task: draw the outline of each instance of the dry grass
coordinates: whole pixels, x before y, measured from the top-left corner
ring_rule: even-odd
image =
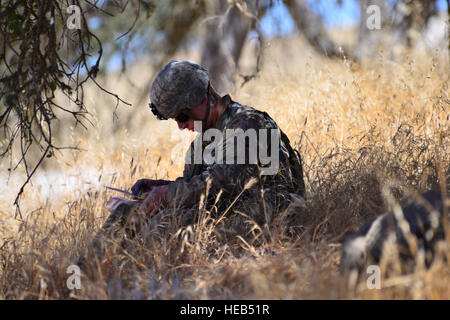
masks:
[[[345,298],[380,299],[450,299],[450,275],[447,262],[439,261],[428,270],[417,269],[414,273],[382,278],[382,290],[368,290],[364,283],[349,289],[338,273],[340,243],[345,235],[356,230],[365,220],[386,210],[387,204],[381,192],[383,186],[391,186],[397,199],[404,201],[405,190],[423,191],[441,185],[449,191],[449,127],[448,52],[434,52],[426,56],[405,55],[401,62],[390,61],[381,55],[369,65],[361,68],[342,62],[325,61],[315,56],[294,38],[271,44],[266,50],[265,64],[260,76],[242,89],[233,89],[235,100],[268,112],[299,148],[303,158],[308,195],[307,206],[296,237],[282,237],[274,230],[270,241],[259,247],[248,246],[243,240],[237,241],[239,248],[214,239],[207,223],[182,232],[179,236],[149,250],[139,242],[132,245],[131,253],[110,257],[117,265],[95,279],[81,278],[82,289],[71,292],[66,288],[66,269],[84,249],[109,213],[103,207],[112,193],[103,189],[104,184],[128,189],[141,177],[174,179],[181,174],[183,159],[180,152],[191,141],[186,132],[179,132],[174,123],[155,121],[143,102],[135,109],[117,108],[118,120],[113,120],[112,109],[115,101],[90,89],[87,95],[92,103],[94,127],[87,133],[72,129],[72,134],[62,137],[62,141],[77,143],[87,151],[62,153],[46,165],[60,174],[70,172],[75,178],[64,182],[72,186],[66,193],[60,192],[63,187],[55,182],[48,201],[42,196],[48,183],[37,183],[28,189],[22,204],[27,211],[22,220],[14,220],[11,204],[18,178],[12,177],[0,200],[0,299],[104,299],[113,298],[264,299]],[[136,103],[150,72],[142,62],[120,78],[111,75],[104,83],[127,100]],[[444,172],[444,178],[438,179],[438,168]],[[81,184],[83,178],[92,186]]]

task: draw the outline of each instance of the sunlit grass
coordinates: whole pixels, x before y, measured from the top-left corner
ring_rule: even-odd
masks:
[[[82,278],[82,289],[71,293],[66,286],[66,269],[82,252],[108,215],[103,206],[114,193],[103,188],[105,184],[128,190],[138,178],[174,179],[182,173],[183,163],[182,150],[187,147],[191,138],[188,133],[179,131],[174,122],[157,122],[146,107],[146,100],[136,105],[148,78],[144,63],[132,68],[126,76],[102,79],[106,85],[134,104],[133,108],[119,106],[116,120],[113,115],[115,101],[90,87],[86,94],[91,100],[92,123],[89,132],[72,129],[61,138],[62,142],[78,144],[82,150],[58,154],[46,164],[47,170],[55,169],[55,176],[70,172],[74,179],[65,181],[73,189],[63,193],[60,185],[54,185],[49,199],[42,197],[46,182],[28,187],[22,201],[24,218],[15,220],[12,204],[20,178],[13,177],[0,196],[0,298],[13,299],[121,298],[256,299],[349,298],[379,299],[400,298],[450,299],[450,277],[447,263],[440,261],[427,270],[418,270],[414,273],[382,280],[382,290],[368,290],[363,283],[350,290],[338,274],[340,243],[345,235],[358,229],[367,218],[384,212],[387,207],[380,188],[391,185],[400,201],[404,198],[403,188],[419,191],[439,187],[438,170],[442,169],[446,181],[440,184],[449,190],[449,124],[448,55],[436,52],[426,56],[405,55],[401,62],[390,61],[381,54],[369,65],[361,68],[346,61],[325,61],[290,40],[267,47],[264,66],[258,78],[233,92],[233,99],[268,112],[299,149],[303,158],[308,200],[295,237],[283,237],[274,229],[268,243],[256,248],[239,238],[232,244],[215,239],[206,216],[195,228],[180,231],[178,241],[172,239],[150,250],[138,243],[130,253],[109,258],[119,263],[117,268],[105,269],[101,277],[94,279]],[[299,48],[304,56],[298,56]],[[130,85],[128,79],[138,86]]]

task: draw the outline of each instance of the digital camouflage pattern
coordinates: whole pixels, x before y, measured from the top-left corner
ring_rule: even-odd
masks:
[[[150,99],[160,114],[166,118],[173,118],[183,109],[195,107],[200,104],[208,89],[209,79],[208,73],[206,69],[192,62],[184,60],[172,60],[162,69],[157,74],[150,90]]]
[[[240,194],[246,184],[253,178],[257,182],[240,196],[246,201],[261,198],[261,190],[272,198],[274,207],[284,206],[290,201],[294,194],[303,197],[305,189],[303,179],[301,160],[297,153],[291,148],[289,140],[284,133],[280,130],[281,139],[278,150],[272,150],[271,139],[267,137],[267,146],[261,144],[257,135],[258,147],[267,149],[269,155],[273,152],[278,153],[279,167],[278,173],[274,175],[261,175],[259,163],[248,163],[249,148],[256,148],[249,145],[247,140],[245,146],[246,164],[236,164],[238,155],[235,151],[233,164],[226,164],[225,157],[228,147],[237,145],[235,137],[227,137],[227,129],[240,129],[245,131],[253,129],[257,132],[261,129],[267,129],[268,134],[273,129],[279,129],[275,122],[265,113],[232,101],[229,95],[222,97],[225,109],[215,127],[223,132],[223,138],[219,143],[218,148],[223,150],[221,162],[217,159],[211,164],[186,164],[182,177],[169,184],[168,191],[168,202],[178,207],[191,208],[199,204],[200,196],[208,191],[208,201],[214,204],[217,194],[221,193],[221,205],[226,205]],[[195,140],[191,145],[188,154],[193,159],[189,162],[193,162]],[[201,148],[203,148],[211,142],[204,142]]]
[[[304,212],[305,204],[304,198],[305,190],[301,159],[298,153],[292,148],[286,135],[280,130],[279,150],[272,150],[271,139],[267,138],[268,155],[275,151],[279,156],[279,171],[274,175],[261,175],[259,163],[249,164],[246,159],[246,164],[226,164],[225,160],[199,164],[186,164],[183,172],[183,176],[168,184],[168,199],[169,207],[151,219],[149,234],[153,242],[156,237],[160,240],[175,232],[180,227],[185,227],[194,224],[204,217],[205,210],[212,219],[223,218],[215,227],[215,238],[230,242],[237,234],[253,245],[270,237],[269,229],[275,221],[283,225],[295,224],[296,218]],[[223,134],[223,138],[219,142],[218,148],[223,150],[222,155],[226,154],[227,147],[232,144],[226,133],[227,129],[257,130],[264,129],[280,129],[267,113],[239,104],[226,95],[222,98],[225,110],[218,120],[216,126]],[[190,163],[194,163],[194,140],[187,153],[187,158],[191,157]],[[248,157],[250,146],[246,140],[245,152]],[[202,143],[202,150],[211,142]],[[261,146],[258,135],[257,145]]]
[[[268,155],[273,152],[278,153],[279,169],[275,175],[261,175],[260,163],[248,163],[249,148],[253,147],[246,140],[245,151],[247,158],[245,164],[226,164],[225,160],[211,163],[193,164],[186,164],[182,177],[168,183],[168,207],[147,221],[137,209],[139,201],[133,206],[131,201],[119,206],[110,216],[92,242],[84,257],[91,255],[102,256],[112,242],[100,239],[115,239],[116,243],[139,234],[148,239],[148,243],[157,243],[165,241],[181,227],[192,225],[199,221],[201,215],[207,210],[211,218],[222,218],[215,226],[216,238],[229,241],[228,235],[240,235],[251,244],[269,237],[269,228],[280,213],[284,213],[282,219],[291,219],[302,212],[298,209],[304,208],[304,198],[305,189],[301,159],[297,151],[293,150],[286,135],[281,130],[278,150],[272,148],[270,136],[266,138]],[[268,114],[232,101],[227,94],[223,98],[224,110],[217,122],[216,128],[225,133],[219,143],[219,148],[224,149],[223,156],[232,141],[226,134],[227,129],[257,130],[264,129],[280,129]],[[187,154],[193,157],[194,141]],[[259,147],[264,148],[261,144],[257,134],[257,143]],[[211,142],[202,143],[203,148]]]

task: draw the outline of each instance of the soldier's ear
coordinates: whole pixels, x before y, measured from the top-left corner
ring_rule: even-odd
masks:
[[[218,100],[216,96],[214,95],[210,95],[209,98],[209,107],[213,109],[218,106]]]
[[[214,87],[213,87],[211,83],[208,84],[208,89],[207,91],[209,95],[215,96],[219,96],[217,92]]]
[[[208,91],[207,91],[209,98],[209,105],[211,108],[215,108],[218,104],[219,97],[220,97],[211,84],[209,84],[208,87]]]

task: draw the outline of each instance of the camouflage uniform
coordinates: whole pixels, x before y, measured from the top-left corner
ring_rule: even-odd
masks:
[[[226,164],[223,158],[221,162],[216,158],[213,163],[186,164],[182,177],[168,183],[168,208],[158,213],[149,222],[139,218],[130,223],[135,218],[144,216],[137,211],[138,202],[134,207],[128,203],[120,206],[112,213],[92,242],[89,250],[98,257],[103,256],[111,242],[108,238],[114,241],[120,240],[120,229],[125,238],[130,238],[138,233],[144,235],[150,244],[159,242],[163,239],[167,239],[181,227],[185,227],[196,223],[204,210],[200,210],[202,194],[203,196],[203,208],[208,210],[213,218],[217,218],[226,213],[222,222],[216,226],[216,236],[224,240],[224,235],[239,235],[246,238],[248,242],[255,244],[256,239],[254,229],[255,224],[265,240],[270,225],[278,213],[285,211],[290,213],[283,218],[290,219],[300,212],[298,206],[304,206],[303,200],[305,189],[300,155],[292,148],[286,135],[280,130],[279,150],[272,150],[271,139],[267,136],[267,154],[278,153],[279,167],[275,175],[261,175],[261,165],[248,163],[249,150],[252,146],[246,141],[245,148],[246,158],[245,164]],[[219,143],[218,149],[222,149],[224,157],[231,142],[227,137],[226,129],[241,129],[245,131],[251,129],[280,129],[268,114],[232,101],[228,94],[222,98],[225,110],[217,122],[217,128],[225,134]],[[195,140],[190,146],[187,156],[191,155],[191,163],[193,162]],[[202,151],[209,143],[202,143]],[[237,152],[232,162],[237,163]],[[290,204],[294,210],[286,210]],[[256,143],[260,146],[259,135]],[[246,186],[253,179],[253,184]]]
[[[230,96],[226,95],[222,99],[223,110],[214,128],[223,132],[215,150],[222,150],[222,159],[213,153],[213,159],[207,163],[203,157],[199,164],[186,164],[183,176],[174,181],[168,182],[168,208],[160,212],[149,221],[138,218],[144,216],[136,209],[139,204],[122,203],[111,215],[92,242],[88,250],[101,256],[107,250],[100,246],[110,243],[101,239],[117,237],[119,231],[129,237],[133,237],[137,233],[150,237],[153,243],[156,236],[166,238],[180,227],[195,224],[199,219],[199,214],[207,212],[211,218],[220,218],[221,223],[215,222],[215,230],[221,229],[226,234],[238,234],[246,237],[256,229],[265,234],[277,213],[284,211],[290,205],[303,206],[305,189],[303,178],[301,159],[297,151],[291,148],[288,138],[278,127],[268,114],[237,103],[231,100]],[[158,73],[150,91],[151,102],[150,107],[159,120],[177,117],[181,110],[196,107],[207,96],[207,119],[209,114],[210,85],[207,70],[191,61],[173,60]],[[241,165],[237,160],[236,143],[233,162],[225,159],[227,151],[236,138],[228,135],[228,129],[240,129],[244,132],[251,129],[256,131],[256,146],[266,155],[278,155],[279,170],[271,175],[261,175],[261,162],[250,163],[250,148],[256,148],[245,139],[245,162]],[[259,129],[267,129],[267,133],[273,134],[270,129],[276,129],[279,134],[279,146],[272,146],[270,136],[265,136],[265,142],[260,140]],[[196,141],[194,141],[188,153],[194,158]],[[202,151],[211,143],[200,143]]]
[[[267,146],[261,146],[259,134],[257,137],[257,144],[259,148],[267,149],[268,154],[274,152],[278,154],[279,168],[277,173],[273,175],[260,175],[261,163],[249,163],[250,148],[254,148],[246,139],[245,148],[245,164],[237,164],[238,153],[234,152],[233,164],[226,164],[225,154],[228,148],[236,145],[236,139],[226,134],[228,129],[241,129],[245,132],[252,129],[256,131],[266,129],[269,134],[270,129],[279,129],[275,122],[265,113],[232,101],[228,94],[222,98],[225,110],[218,120],[216,126],[223,134],[223,138],[218,143],[218,149],[223,150],[221,160],[216,156],[213,162],[208,164],[203,160],[203,164],[186,164],[182,177],[168,184],[168,201],[174,208],[193,208],[199,205],[201,194],[208,194],[206,201],[207,205],[213,205],[220,191],[221,194],[219,200],[216,204],[219,214],[224,210],[236,199],[232,207],[244,211],[256,222],[261,225],[268,223],[273,219],[275,213],[285,209],[292,201],[304,196],[305,187],[303,181],[301,160],[297,152],[291,148],[289,140],[285,134],[280,130],[279,150],[272,150],[271,139],[267,136]],[[188,153],[193,161],[195,140],[191,145]],[[252,186],[244,190],[245,186],[252,178],[256,179]],[[204,142],[201,149],[205,148]]]

